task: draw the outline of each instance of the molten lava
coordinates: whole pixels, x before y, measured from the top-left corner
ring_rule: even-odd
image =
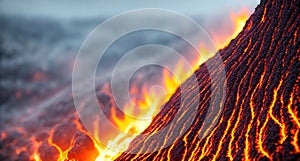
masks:
[[[299,160],[300,153],[299,148],[299,131],[300,127],[299,120],[300,116],[299,109],[299,85],[300,81],[299,70],[300,65],[299,32],[300,10],[294,4],[299,1],[262,1],[236,38],[229,43],[225,48],[219,51],[224,61],[227,83],[223,85],[220,77],[215,80],[210,80],[210,73],[218,73],[220,68],[224,64],[219,64],[216,57],[209,59],[206,63],[215,64],[213,71],[209,72],[206,66],[202,65],[195,71],[202,93],[198,91],[189,78],[184,84],[188,87],[182,90],[189,95],[181,99],[180,92],[176,91],[165,105],[164,110],[157,114],[145,131],[153,134],[147,136],[141,135],[135,138],[131,143],[127,151],[115,160],[237,160]],[[203,138],[198,137],[202,132],[202,125],[207,117],[211,115],[208,111],[209,104],[217,102],[218,97],[212,97],[212,92],[219,93],[223,91],[210,91],[211,86],[222,86],[226,91],[226,95],[224,104],[224,108],[214,128]],[[184,118],[189,118],[191,110],[197,115],[189,127],[181,126],[174,129],[166,126]],[[163,127],[167,130],[167,134],[161,135],[157,138],[154,134]],[[164,149],[157,148],[164,147],[171,137],[178,138]],[[194,98],[200,98],[199,104]],[[178,102],[185,105],[181,107]]]

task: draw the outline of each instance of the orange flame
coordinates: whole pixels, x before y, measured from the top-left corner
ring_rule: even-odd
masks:
[[[235,13],[231,12],[230,15],[230,20],[231,22],[227,23],[231,26],[228,26],[232,29],[226,33],[220,34],[222,35],[218,34],[211,33],[211,35],[215,44],[217,48],[217,49],[221,49],[227,46],[233,38],[235,38],[242,30],[245,24],[250,15],[251,14],[249,10],[245,8],[243,8],[239,13]],[[251,25],[250,26],[251,28]]]
[[[235,38],[242,30],[245,24],[245,23],[249,17],[250,15],[250,11],[244,8],[239,14],[231,13],[231,17],[233,20],[234,24],[234,28],[233,32],[234,31],[230,39]],[[229,44],[229,41],[228,41],[224,44],[225,46]]]

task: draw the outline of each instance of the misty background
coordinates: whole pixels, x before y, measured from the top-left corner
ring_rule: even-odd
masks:
[[[226,27],[231,15],[229,14],[238,12],[245,8],[253,12],[259,0],[230,1],[219,1],[215,0],[207,1],[203,0],[181,1],[141,1],[137,0],[127,1],[116,1],[104,0],[100,1],[92,0],[85,1],[73,0],[65,0],[61,1],[57,0],[50,1],[30,0],[25,1],[11,0],[0,0],[0,53],[1,57],[0,62],[0,102],[1,124],[11,122],[9,113],[31,106],[55,94],[56,92],[66,88],[70,89],[73,65],[77,53],[84,40],[92,30],[102,22],[115,15],[129,10],[145,8],[159,8],[173,10],[191,17],[209,32],[226,32]],[[130,50],[141,45],[150,44],[158,44],[171,47],[183,53],[188,50],[187,44],[180,39],[173,35],[156,31],[143,31],[129,34],[115,42],[106,52],[101,64],[102,66],[97,72],[97,76],[104,80],[110,79],[103,76],[109,71],[111,71],[120,58]],[[155,73],[156,69],[148,70],[149,74]],[[147,57],[137,59],[141,61]],[[157,60],[161,59],[158,55]]]

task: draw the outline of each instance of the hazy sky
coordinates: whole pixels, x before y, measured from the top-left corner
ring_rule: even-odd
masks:
[[[162,8],[174,10],[181,13],[191,15],[204,15],[214,13],[225,10],[237,11],[244,7],[252,9],[256,7],[260,0],[241,0],[237,1],[227,0],[194,0],[186,1],[154,0],[148,1],[144,0],[118,0],[89,0],[85,1],[75,0],[53,0],[49,1],[37,0],[0,0],[0,13],[19,15],[32,16],[44,17],[45,16],[49,17],[70,18],[83,18],[101,16],[114,15],[121,12],[126,11],[133,9],[146,8]]]

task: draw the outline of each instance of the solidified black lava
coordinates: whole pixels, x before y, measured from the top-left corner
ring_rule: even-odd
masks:
[[[300,115],[299,97],[300,89],[300,76],[299,72],[300,66],[300,42],[299,38],[300,20],[299,0],[283,1],[272,1],[262,0],[260,4],[245,25],[242,32],[225,48],[219,51],[226,69],[227,84],[220,84],[218,80],[211,81],[206,65],[201,65],[195,73],[198,79],[200,93],[192,86],[190,78],[184,84],[189,87],[181,90],[190,94],[181,103],[184,112],[178,113],[181,98],[179,90],[174,94],[144,133],[154,133],[145,137],[140,135],[133,141],[127,151],[122,154],[117,160],[220,160],[299,160],[300,156],[300,125],[299,121]],[[211,98],[210,87],[215,86],[226,86],[226,99],[221,116],[213,130],[203,139],[197,138],[205,117],[208,115],[207,110],[210,101],[214,102],[216,98]],[[183,115],[178,118],[189,118],[188,114],[190,110],[194,110],[197,116],[190,127],[181,126],[177,128],[168,128],[169,134],[156,136],[154,131],[161,129],[171,122],[175,115]],[[152,151],[164,145],[166,138],[179,136],[177,140],[165,148],[158,151]],[[215,57],[207,62],[216,64],[213,74],[218,74],[220,65],[216,63]],[[196,103],[196,98],[200,98],[200,103]],[[187,128],[187,132],[182,132],[183,128]],[[149,152],[142,155],[138,152]]]

